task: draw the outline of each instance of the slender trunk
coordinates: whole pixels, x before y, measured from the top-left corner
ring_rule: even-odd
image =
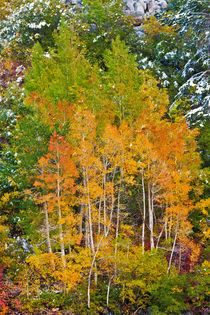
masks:
[[[90,248],[90,235],[89,231],[88,216],[87,212],[86,210],[85,221],[85,246],[88,248]]]
[[[159,242],[161,237],[164,230],[164,226],[163,226],[157,240],[156,247],[157,250],[158,248]]]
[[[82,231],[83,221],[83,206],[81,206],[80,209],[80,214],[79,229],[79,233],[82,234],[83,230]]]
[[[106,193],[105,189],[106,185],[106,175],[104,175],[103,185],[104,187],[104,201],[103,199],[104,203],[103,201],[104,207],[104,231],[106,235],[106,224],[107,226],[106,217]]]
[[[116,226],[115,243],[115,277],[116,275],[117,270],[116,261],[117,254],[118,242],[117,240],[119,235],[119,230],[120,214],[120,205],[121,189],[122,175],[122,171],[121,169],[120,182],[118,193],[117,211],[117,219]]]
[[[117,212],[117,216],[116,229],[115,240],[116,238],[115,249],[115,257],[117,254],[117,249],[118,243],[117,245],[117,240],[119,233],[119,227],[120,211],[120,187],[118,193],[118,197]]]
[[[51,241],[50,236],[50,231],[49,222],[48,211],[47,204],[48,203],[44,202],[44,207],[45,221],[45,225],[46,237],[47,243],[48,253],[52,253]]]
[[[98,279],[97,266],[96,261],[94,265],[95,265],[95,285],[97,286]]]
[[[170,238],[171,236],[172,222],[173,218],[172,220],[172,216],[170,213],[169,218],[170,216],[169,229],[168,237]]]
[[[60,201],[61,194],[60,183],[59,176],[60,178],[60,172],[59,157],[58,146],[57,148],[57,197],[58,215],[59,221],[61,221],[62,217]],[[58,225],[59,229],[60,247],[61,247],[61,256],[64,268],[66,266],[65,249],[64,244],[63,233],[62,224],[60,224]]]
[[[178,223],[177,225],[175,235],[175,236],[172,249],[169,262],[167,273],[171,272],[170,271],[171,266],[174,252],[177,238],[178,230]]]
[[[45,225],[46,235],[47,243],[48,253],[52,253],[51,241],[50,236],[50,229],[49,224],[48,209],[46,201],[44,204],[45,221]],[[54,270],[55,268],[55,263],[53,258],[52,256],[51,263]]]
[[[182,249],[180,244],[179,251],[179,272],[181,269],[181,261]]]
[[[144,179],[144,175],[142,171],[142,186],[143,202],[143,216],[142,231],[142,250],[144,254],[145,246],[145,229],[146,213],[146,201],[145,190]]]
[[[116,170],[116,166],[113,171],[112,182],[112,186],[113,184],[112,188],[111,203],[111,209],[109,219],[109,224],[107,230],[106,236],[108,236],[110,225],[112,221],[114,209],[115,198],[114,197],[114,181]]]
[[[87,204],[82,204],[81,207],[81,212],[83,209],[84,213],[84,224],[85,232],[84,230],[85,238],[85,247],[88,248],[90,247],[90,241],[89,230],[88,217]],[[86,188],[86,180],[85,182],[86,176],[86,171],[84,167],[82,169],[83,186],[83,188]]]
[[[45,218],[45,227],[46,237],[47,245],[48,253],[52,253],[52,249],[50,235],[50,227],[49,222],[48,209],[47,202],[45,201],[43,206],[44,210]],[[41,174],[45,173],[44,172],[43,168],[41,168]]]
[[[64,267],[66,266],[65,250],[64,244],[63,233],[62,224],[59,224],[59,236],[60,240],[61,252],[61,256]],[[61,205],[59,205],[58,209],[58,213],[59,221],[62,219],[61,211],[60,206]],[[58,204],[61,204],[60,203],[58,200]]]
[[[110,292],[111,282],[113,277],[112,277],[110,278],[109,279],[109,280],[107,288],[107,300],[106,298],[107,302],[107,309],[109,306],[109,298]]]
[[[88,197],[88,217],[89,227],[90,243],[92,252],[94,253],[95,251],[93,236],[93,232],[92,217],[92,213],[90,197],[89,188],[89,179],[87,175],[86,177],[86,181]]]
[[[91,249],[94,254],[95,251],[93,237],[93,230],[92,225],[92,221],[91,206],[89,201],[88,205],[88,209],[89,225],[89,229],[90,243]]]
[[[101,232],[101,210],[102,198],[100,198],[99,205],[98,221],[98,234],[102,233]]]
[[[114,207],[114,191],[112,191],[111,202],[111,208],[109,220],[109,224],[107,230],[106,236],[108,236],[110,224],[111,224],[113,215]]]
[[[153,222],[153,211],[151,201],[151,189],[149,181],[148,183],[148,203],[149,217],[149,221],[150,237],[150,248],[152,249],[154,248],[154,244],[153,227],[154,223]]]
[[[167,241],[168,237],[168,233],[167,226],[167,222],[168,220],[166,215],[165,220],[165,225],[164,223],[165,231],[165,238]]]
[[[90,289],[91,279],[93,267],[95,263],[96,257],[98,253],[100,246],[104,236],[104,234],[103,234],[98,244],[95,252],[93,257],[90,269],[88,279],[88,283],[87,296],[87,300],[88,308],[90,308]]]

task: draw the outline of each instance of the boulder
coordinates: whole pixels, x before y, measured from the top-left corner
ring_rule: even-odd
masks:
[[[134,1],[132,0],[127,0],[126,3],[127,10],[132,11],[134,11],[134,4],[133,6]]]
[[[136,25],[136,27],[141,25],[143,23],[144,17],[143,16],[139,16],[136,18],[135,19],[133,23],[135,27]]]
[[[137,17],[140,16],[144,16],[145,12],[144,8],[141,3],[142,2],[134,2],[134,12]]]
[[[79,4],[80,0],[65,0],[65,4],[68,4],[75,5]]]
[[[143,0],[136,0],[137,3],[140,3],[144,10],[145,11],[146,11],[147,5],[145,1]]]
[[[166,1],[161,1],[160,5],[161,3],[161,9],[166,9],[168,5]]]
[[[152,14],[154,12],[155,8],[155,1],[154,0],[150,0],[148,3],[148,12]]]
[[[126,7],[125,10],[125,14],[127,15],[136,16],[136,25],[140,25],[142,22],[144,17],[151,16],[155,11],[157,12],[161,10],[165,10],[167,8],[168,2],[170,0],[125,0]],[[77,5],[82,5],[82,0],[64,0],[66,4],[69,4],[74,6]]]

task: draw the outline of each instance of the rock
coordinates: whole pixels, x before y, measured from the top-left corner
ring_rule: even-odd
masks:
[[[140,2],[134,2],[134,12],[137,17],[140,16],[144,16],[145,12],[144,8]]]
[[[142,0],[135,0],[141,4],[144,10],[145,11],[146,11],[147,5],[146,1]]]
[[[155,1],[154,0],[150,0],[150,2],[148,4],[148,9],[149,13],[153,13],[155,9]]]
[[[161,11],[161,7],[160,3],[155,3],[155,9],[154,10],[158,12]]]
[[[161,9],[164,9],[162,10],[166,9],[168,4],[166,4],[168,3],[164,0],[160,2],[160,5]]]
[[[140,16],[136,18],[133,23],[135,27],[136,26],[139,26],[143,23],[144,17],[142,16]]]
[[[130,11],[134,11],[133,0],[127,0],[126,3],[127,9]]]
[[[80,4],[81,0],[65,0],[65,4],[69,4],[74,5]]]
[[[147,17],[151,16],[155,12],[159,12],[160,10],[164,10],[166,9],[168,4],[168,0],[125,0],[126,7],[125,10],[125,14],[127,15],[136,16],[136,20],[134,23],[135,27],[137,25],[141,25],[141,22],[142,24],[144,18]],[[82,5],[82,0],[64,0],[66,4],[75,6],[76,5]]]

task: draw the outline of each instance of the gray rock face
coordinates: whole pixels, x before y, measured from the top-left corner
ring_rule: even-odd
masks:
[[[168,3],[168,0],[125,0],[125,6],[126,4],[125,10],[125,14],[128,15],[134,16],[136,20],[137,25],[140,25],[145,17],[153,14],[157,11],[163,10],[167,8]],[[64,0],[66,4],[77,5],[78,5],[82,4],[82,0]]]
[[[140,16],[146,16],[151,15],[156,11],[158,11],[163,10],[167,8],[167,0],[125,0],[126,5],[126,9],[125,13],[128,15],[132,15],[137,17],[138,18]]]

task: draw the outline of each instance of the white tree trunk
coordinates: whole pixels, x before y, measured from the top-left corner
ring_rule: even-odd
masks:
[[[149,221],[150,237],[150,245],[151,251],[154,247],[154,240],[153,231],[154,227],[153,214],[153,208],[151,202],[151,189],[149,181],[148,183],[148,203],[149,217]]]
[[[146,213],[146,200],[145,191],[144,178],[144,174],[142,170],[142,186],[143,202],[143,215],[142,230],[142,250],[144,254],[145,246],[145,229]]]
[[[50,236],[50,228],[49,224],[48,209],[47,204],[48,203],[44,202],[44,206],[45,222],[45,227],[46,237],[47,243],[48,253],[52,253],[51,241]]]
[[[170,271],[171,266],[174,252],[177,238],[178,230],[178,223],[177,225],[175,235],[172,249],[169,262],[167,273],[171,272]]]
[[[61,208],[60,201],[61,196],[60,181],[59,179],[60,175],[59,156],[58,146],[57,147],[57,198],[58,214],[59,222],[62,218]],[[59,235],[61,251],[61,256],[64,268],[66,266],[65,249],[64,245],[63,232],[62,224],[60,224],[58,225],[59,229]]]

